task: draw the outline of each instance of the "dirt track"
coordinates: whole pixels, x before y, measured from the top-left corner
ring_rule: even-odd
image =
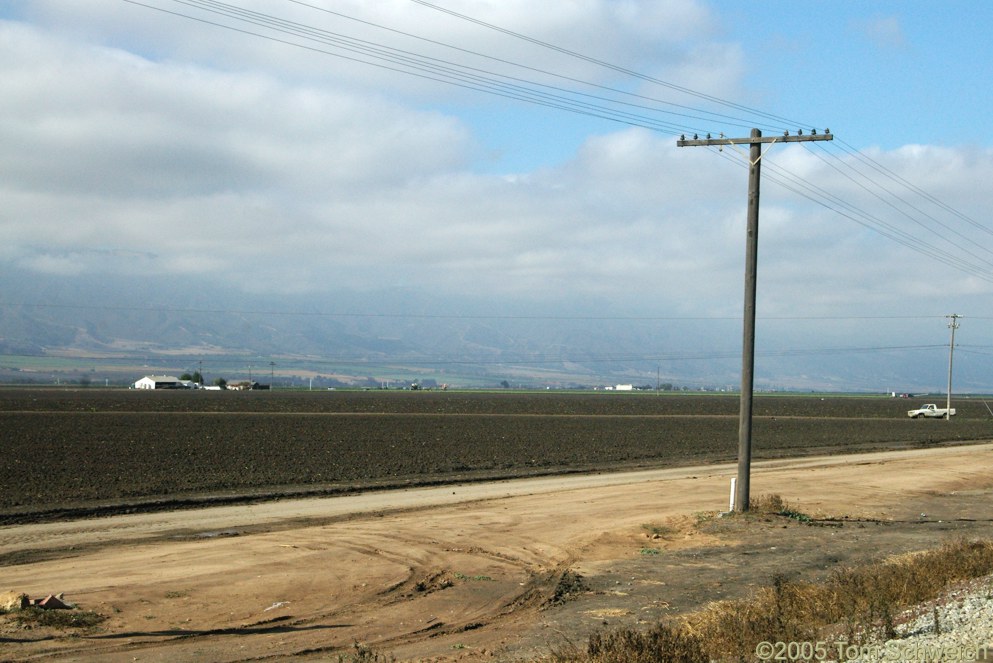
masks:
[[[65,638],[45,629],[0,631],[4,659],[63,657],[75,660],[232,661],[293,655],[316,659],[351,653],[357,641],[401,659],[515,659],[581,640],[593,628],[645,622],[713,599],[739,595],[777,570],[816,575],[837,564],[893,552],[934,547],[953,535],[993,536],[988,506],[993,487],[993,445],[983,445],[755,463],[752,494],[778,493],[806,513],[853,518],[841,528],[727,520],[699,528],[695,514],[726,509],[731,465],[644,472],[558,477],[421,489],[0,528],[3,587],[37,596],[60,592],[80,606],[110,616],[96,632]],[[677,534],[664,540],[647,540],[641,525],[666,521]],[[573,590],[577,598],[558,605],[556,588]]]

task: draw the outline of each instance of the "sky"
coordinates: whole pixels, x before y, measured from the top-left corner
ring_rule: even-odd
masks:
[[[13,0],[0,10],[0,282],[6,282],[0,303],[25,302],[16,284],[27,278],[186,279],[210,288],[318,300],[340,293],[369,293],[366,312],[385,313],[374,293],[398,288],[432,294],[438,302],[473,299],[496,317],[524,310],[595,317],[729,320],[741,315],[747,181],[743,150],[676,146],[680,133],[746,136],[753,125],[768,135],[831,128],[835,141],[772,146],[763,154],[758,315],[764,331],[758,342],[777,349],[947,342],[947,313],[964,315],[958,342],[978,353],[993,353],[993,219],[993,148],[989,125],[993,3],[974,1],[760,2],[685,0],[504,0],[231,2],[235,9],[257,12],[253,24],[204,10],[205,2],[96,0],[84,3]],[[361,63],[386,51],[435,58],[412,74],[404,63]],[[507,84],[539,87],[545,106],[515,99]],[[480,83],[441,83],[437,67],[457,67]]]

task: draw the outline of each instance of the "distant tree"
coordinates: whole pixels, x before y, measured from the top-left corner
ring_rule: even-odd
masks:
[[[214,385],[220,387],[224,390],[227,386],[227,380],[221,377],[217,377],[213,382]]]
[[[510,383],[506,380],[504,380],[500,383],[503,388],[508,389],[510,388]]]
[[[198,371],[191,373],[184,373],[180,376],[180,380],[189,381],[193,382],[197,384],[203,384],[203,379],[201,373]]]

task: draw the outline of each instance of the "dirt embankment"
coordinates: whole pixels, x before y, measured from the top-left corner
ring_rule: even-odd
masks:
[[[5,656],[17,660],[63,656],[75,660],[236,661],[289,656],[317,660],[355,652],[355,642],[406,660],[517,660],[582,642],[592,629],[646,623],[715,599],[739,596],[778,573],[814,579],[841,565],[934,546],[953,536],[993,536],[988,507],[993,487],[993,444],[883,453],[756,462],[752,493],[778,493],[806,514],[830,516],[830,521],[808,526],[789,519],[748,520],[710,517],[726,505],[731,465],[661,470],[650,472],[559,477],[370,493],[337,498],[301,500],[0,528],[0,549],[5,587],[35,595],[65,592],[66,598],[108,617],[92,630],[73,635],[42,629],[22,630],[7,622],[0,634]],[[660,524],[660,538],[651,538],[645,524]]]

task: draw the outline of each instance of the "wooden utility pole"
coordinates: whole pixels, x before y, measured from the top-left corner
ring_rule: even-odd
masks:
[[[753,405],[754,361],[759,214],[760,170],[763,144],[832,140],[833,136],[828,129],[822,135],[813,131],[805,136],[801,130],[795,135],[790,135],[763,137],[759,129],[753,128],[749,138],[711,138],[709,134],[704,140],[695,135],[692,140],[682,136],[677,142],[677,147],[694,146],[734,146],[746,144],[750,145],[747,221],[742,365],[739,422],[738,474],[736,483],[734,510],[742,512],[749,510],[750,490],[751,438]]]
[[[956,314],[946,316],[950,321],[948,325],[951,330],[951,336],[949,350],[948,379],[947,393],[946,412],[945,419],[951,421],[951,403],[952,381],[952,376],[953,356],[955,340],[955,331],[959,326],[958,319],[963,316]]]

